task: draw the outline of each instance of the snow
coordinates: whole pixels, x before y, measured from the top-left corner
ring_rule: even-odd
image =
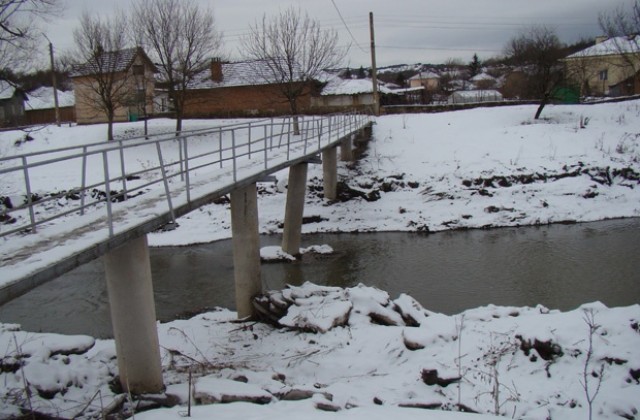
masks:
[[[471,78],[470,80],[474,82],[485,81],[495,81],[496,79],[492,76],[486,73],[479,73]]]
[[[640,398],[640,305],[610,309],[595,301],[565,313],[543,307],[480,307],[452,316],[431,312],[407,295],[396,296],[363,285],[347,289],[304,285],[266,294],[286,309],[277,319],[279,327],[266,323],[236,322],[236,313],[222,309],[158,325],[166,390],[183,404],[136,414],[141,419],[174,419],[183,417],[189,393],[188,372],[192,371],[197,388],[219,399],[226,395],[272,398],[267,405],[239,402],[193,406],[193,418],[365,419],[412,418],[446,419],[490,419],[497,408],[501,416],[529,419],[587,419],[588,405],[583,384],[587,381],[592,392],[602,383],[593,404],[594,418],[609,419],[637,417]],[[536,106],[516,106],[431,114],[393,115],[378,118],[367,152],[357,164],[340,164],[339,175],[354,191],[380,196],[372,202],[358,197],[330,204],[310,190],[305,205],[305,216],[314,216],[314,222],[303,224],[303,233],[349,231],[439,231],[451,229],[526,225],[640,216],[640,100],[612,104],[547,106],[540,121],[533,120]],[[102,407],[119,407],[128,397],[108,387],[117,373],[114,341],[21,331],[16,325],[0,324],[0,418],[14,417],[25,404],[28,389],[34,410],[60,417],[98,417]],[[185,245],[230,237],[229,204],[209,204],[179,219],[177,229],[148,235],[151,245]],[[32,141],[16,143],[25,133],[13,131],[0,133],[0,157],[102,140],[106,129],[102,126],[48,127],[31,133]],[[281,233],[288,172],[277,172],[278,183],[261,185],[259,204],[261,233]],[[34,177],[38,193],[68,189],[76,183],[72,171],[60,170]],[[141,124],[129,123],[115,125],[118,137],[140,133]],[[172,120],[151,120],[152,132],[171,131]],[[0,184],[0,195],[18,199],[10,178]],[[309,185],[321,185],[321,168],[310,164]],[[149,158],[142,153],[126,163],[134,169],[144,167]],[[202,120],[185,122],[187,129],[227,123]],[[484,414],[452,413],[459,404]],[[591,337],[586,320],[591,313],[598,327]],[[282,249],[263,249],[264,255],[277,255]],[[587,360],[589,337],[593,343],[593,356]],[[3,253],[12,247],[4,240],[0,246]],[[440,407],[433,411],[415,407]]]
[[[582,58],[586,57],[610,55],[623,54],[623,53],[636,54],[640,49],[639,41],[637,35],[629,37],[625,36],[613,37],[570,55],[566,59]]]
[[[27,94],[27,101],[25,101],[25,109],[30,110],[53,109],[55,106],[53,87],[41,87]],[[59,107],[71,107],[75,105],[75,95],[73,91],[66,92],[61,90],[57,91]]]
[[[353,95],[369,93],[373,93],[373,87],[371,79],[343,79],[339,77],[333,77],[323,89],[321,94],[322,96],[341,95]],[[381,84],[378,87],[380,93],[387,94],[395,92]]]
[[[182,405],[135,414],[138,419],[179,418],[186,413],[189,396],[189,371],[192,375],[192,416],[199,418],[326,418],[327,410],[338,412],[332,417],[359,419],[372,418],[490,419],[497,409],[501,416],[541,420],[547,418],[586,419],[587,403],[583,386],[585,366],[590,390],[601,387],[593,402],[595,418],[610,419],[635,416],[639,407],[640,333],[640,305],[610,309],[597,302],[564,313],[542,307],[499,307],[490,305],[451,316],[431,312],[412,301],[409,305],[419,323],[405,323],[401,315],[409,297],[402,296],[392,301],[384,291],[362,285],[351,289],[307,285],[271,292],[284,294],[297,315],[309,309],[306,317],[283,316],[284,329],[261,323],[235,321],[236,313],[223,309],[158,325],[166,392]],[[118,405],[126,396],[114,393],[107,383],[117,374],[114,340],[98,341],[82,354],[24,357],[24,342],[40,340],[41,334],[15,331],[15,327],[0,329],[3,346],[0,416],[14,412],[25,392],[24,378],[32,391],[31,404],[38,411],[68,418],[75,416],[96,417],[103,407]],[[369,315],[382,307],[398,316],[387,323]],[[67,347],[86,342],[82,337],[67,337]],[[485,414],[475,415],[452,412],[458,406]],[[597,327],[591,337],[586,319],[590,314]],[[348,314],[341,324],[331,325],[337,314]],[[309,328],[309,321],[326,326],[322,330]],[[593,344],[593,356],[587,360],[589,338]],[[602,382],[590,373],[603,371]],[[46,343],[42,355],[53,353]],[[99,390],[100,399],[92,399]]]
[[[416,75],[412,76],[409,80],[416,80],[435,79],[439,79],[440,77],[441,76],[437,73],[432,71],[424,71],[426,72],[421,72]]]
[[[15,93],[15,87],[3,80],[0,80],[0,100],[2,100],[9,99],[13,97]]]

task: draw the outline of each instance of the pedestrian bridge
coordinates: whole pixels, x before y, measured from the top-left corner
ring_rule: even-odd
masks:
[[[290,167],[283,235],[283,250],[294,255],[299,252],[308,163],[322,160],[325,198],[335,200],[337,180],[337,148],[343,160],[352,160],[352,141],[373,123],[367,115],[350,114],[263,120],[221,126],[210,129],[125,139],[0,158],[0,177],[3,181],[3,200],[0,207],[0,305],[90,260],[103,256],[122,387],[136,393],[159,392],[163,386],[146,234],[162,227],[171,228],[179,217],[226,194],[230,194],[236,303],[239,318],[253,315],[252,297],[261,292],[256,183],[285,168]],[[56,185],[59,193],[51,194],[42,188],[53,174],[61,174],[65,185]]]

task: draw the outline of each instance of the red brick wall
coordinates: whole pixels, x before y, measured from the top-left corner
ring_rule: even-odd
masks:
[[[286,115],[291,113],[289,104],[282,95],[278,86],[272,85],[250,86],[228,87],[213,89],[189,90],[188,98],[185,103],[184,118],[228,117]],[[303,113],[310,108],[310,89],[298,100],[299,111]]]

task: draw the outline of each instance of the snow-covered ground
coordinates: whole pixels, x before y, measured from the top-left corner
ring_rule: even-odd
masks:
[[[283,328],[261,323],[234,323],[235,314],[225,309],[158,326],[168,393],[183,405],[137,414],[140,419],[180,418],[187,412],[188,372],[193,373],[193,396],[201,403],[230,399],[265,402],[201,405],[192,408],[193,418],[383,418],[478,419],[490,417],[448,412],[461,407],[483,413],[530,419],[586,419],[591,399],[594,419],[637,418],[640,405],[640,304],[618,309],[591,302],[566,314],[544,308],[482,307],[452,317],[430,312],[408,296],[390,297],[384,292],[362,286],[349,289],[320,288],[309,284],[268,295],[286,309],[273,317]],[[439,114],[379,117],[364,157],[354,164],[341,163],[341,202],[327,203],[321,195],[321,167],[311,165],[305,215],[314,221],[303,226],[304,233],[327,231],[437,231],[445,229],[519,225],[640,216],[640,100],[614,104],[546,107],[541,121],[533,121],[535,107],[527,106],[473,110]],[[108,386],[117,373],[114,341],[23,332],[16,325],[0,325],[0,418],[18,414],[18,406],[63,417],[95,416],[108,407],[120,407],[127,397]],[[207,205],[178,220],[177,230],[149,235],[150,243],[157,246],[206,242],[231,236],[228,203]],[[0,132],[0,156],[102,139],[104,126],[47,128],[31,133],[32,141],[22,142],[23,132]],[[283,219],[287,172],[282,171],[275,185],[262,184],[259,202],[260,228],[263,233],[278,233]],[[63,190],[67,173],[51,174],[44,188]],[[116,133],[121,136],[141,132],[140,124],[117,124]],[[155,120],[151,130],[171,130],[171,120]],[[197,128],[221,122],[189,121],[186,128]],[[6,181],[0,187],[0,196],[12,188]],[[266,249],[264,256],[280,255],[277,249]]]

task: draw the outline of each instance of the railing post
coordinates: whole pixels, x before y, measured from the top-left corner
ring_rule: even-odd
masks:
[[[172,220],[175,224],[175,216],[173,208],[166,172],[164,165],[161,149],[160,142],[156,141],[157,150],[160,166],[161,172],[163,179],[166,194],[170,213]]]
[[[272,117],[270,120],[270,149],[273,150],[273,129],[274,121]]]
[[[235,131],[233,128],[231,132],[232,136],[232,152],[233,172],[233,179],[235,183],[237,180],[237,175],[236,170],[237,172],[236,152]]]
[[[127,190],[126,179],[125,170],[124,155],[123,144],[122,140],[119,140],[119,149],[121,169],[122,183],[123,191],[124,195],[123,196],[125,201],[127,198]]]
[[[184,141],[184,154],[185,170],[186,192],[187,198],[187,202],[190,202],[190,182],[189,167],[188,148],[187,144],[188,144],[187,138],[185,138]]]
[[[264,165],[265,171],[268,167],[268,153],[266,132],[266,126],[264,126],[264,135],[265,133],[264,142]]]
[[[291,141],[291,126],[290,121],[287,125],[287,133],[286,131],[287,139],[287,144],[290,145]],[[282,124],[282,131],[286,130],[285,129],[285,122],[283,119]]]
[[[105,184],[106,203],[107,207],[107,213],[109,232],[109,237],[113,237],[114,235],[111,198],[110,181],[108,162],[108,154],[107,150],[102,152],[103,160],[103,168]]]
[[[290,131],[287,136],[287,161],[290,160],[290,154],[291,142]]]
[[[223,160],[222,141],[222,129],[219,129],[219,152],[220,168],[224,167],[223,166]]]
[[[87,159],[87,155],[88,151],[87,146],[83,146],[82,172],[82,176],[81,177],[82,181],[81,188],[81,194],[80,196],[81,200],[81,204],[80,215],[84,215],[85,201],[86,190],[85,192],[86,184],[86,173]]]
[[[248,125],[248,156],[250,160],[251,158],[251,139],[252,129],[251,122],[249,122]]]
[[[178,137],[178,142],[179,158],[180,176],[180,180],[184,182],[184,173],[183,156],[182,145],[183,137]]]
[[[27,204],[29,208],[29,212],[32,232],[34,233],[36,232],[35,213],[33,207],[32,193],[31,190],[29,174],[27,164],[27,157],[23,155],[22,160],[23,170],[25,182],[26,191],[27,195]]]

